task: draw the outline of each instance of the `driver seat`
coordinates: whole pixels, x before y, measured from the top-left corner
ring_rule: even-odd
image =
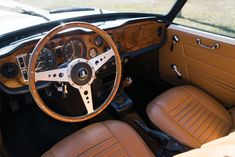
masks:
[[[153,153],[149,149],[138,134],[128,125],[124,123],[119,121],[111,120],[93,124],[82,129],[74,133],[68,137],[64,139],[52,147],[52,148],[42,155],[42,157],[101,157],[154,157]]]

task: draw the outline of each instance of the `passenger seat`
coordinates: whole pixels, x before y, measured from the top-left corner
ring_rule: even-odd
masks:
[[[154,99],[147,107],[147,113],[152,123],[158,127],[163,131],[179,141],[184,144],[192,148],[199,148],[204,144],[227,135],[234,129],[233,121],[235,117],[235,109],[233,109],[231,113],[224,108],[220,103],[210,96],[201,90],[195,87],[191,86],[181,86],[170,89]]]

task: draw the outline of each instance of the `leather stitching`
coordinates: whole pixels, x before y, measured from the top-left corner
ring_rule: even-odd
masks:
[[[202,142],[204,143],[212,136],[219,126],[220,122],[222,122],[218,117],[218,121],[215,125],[215,127],[210,134],[209,132],[207,136],[206,138],[205,136],[205,140]],[[216,117],[216,116],[215,115],[215,117]]]
[[[113,136],[111,137],[110,137],[101,141],[102,142],[99,142],[91,147],[90,147],[86,150],[77,155],[78,156],[82,156],[80,155],[84,154],[93,148],[103,143],[112,138],[114,138]],[[115,139],[116,139],[117,138],[115,138]]]
[[[112,153],[110,157],[116,157],[117,155],[120,155],[119,153],[123,153],[121,155],[127,155],[127,153],[125,152],[125,150],[123,150],[123,148],[121,148]],[[120,151],[122,151],[120,152]],[[118,153],[119,152],[119,153]]]
[[[191,129],[194,125],[194,124],[198,122],[198,121],[201,117],[207,110],[206,110],[203,111],[203,109],[205,108],[202,108],[202,109],[203,112],[199,115],[196,119],[191,125],[188,129],[194,131]],[[200,111],[201,110],[197,111],[200,112]]]
[[[179,103],[168,111],[169,112],[171,112],[177,108],[187,100],[190,96],[189,94],[188,94],[183,101]],[[158,106],[160,105],[159,103]],[[150,102],[150,104],[151,104],[151,103]]]
[[[178,121],[182,120],[189,112],[190,114],[190,112],[194,106],[193,103],[192,105],[193,99],[189,104],[185,105],[187,107],[184,107],[184,109],[180,111],[178,111],[178,115],[179,113],[181,117],[179,117],[181,118],[176,121]],[[186,111],[186,113],[182,114],[180,114],[184,111]],[[174,118],[176,119],[175,115]],[[188,110],[188,111],[187,112],[187,110]]]
[[[106,123],[101,123],[104,127],[110,131],[111,134],[112,132],[112,134],[116,139],[118,142],[128,155],[129,157],[129,152],[123,147],[119,140],[111,130],[111,129],[108,128],[105,124]]]
[[[162,107],[158,105],[158,107],[160,107],[172,121],[176,122],[176,123],[181,129],[182,127],[182,131],[183,130],[187,133],[197,142],[201,144],[203,144],[201,142],[194,138],[194,136],[184,128],[180,125],[177,123],[178,122],[174,120]]]
[[[139,140],[145,147],[150,153],[152,155],[153,155],[149,148],[146,144],[144,141],[143,143],[143,141],[136,132],[136,131],[133,130],[132,133],[136,135],[137,138],[139,138]],[[115,135],[111,130],[111,129],[108,128],[105,124],[106,123],[101,123],[115,136],[118,141],[119,141],[117,137]],[[131,128],[127,125],[125,123],[126,127],[128,127],[129,129],[133,129]],[[130,156],[128,151],[124,150],[127,152],[128,156]],[[121,144],[120,142],[119,142],[123,149],[125,149]]]
[[[97,153],[92,156],[93,157],[94,157],[98,155],[106,150],[110,149],[109,148],[118,144],[120,145],[118,149],[118,150],[113,151],[115,152],[121,149],[123,149],[121,145],[117,142],[113,144],[108,146],[109,147],[107,147],[103,149],[98,152],[95,152]]]
[[[210,116],[210,112],[207,110],[202,114],[206,114],[206,115],[203,120],[201,115],[200,118],[201,118],[200,121],[202,118],[202,121],[196,129],[196,130],[193,131],[193,135],[196,136],[194,135],[198,130],[199,129],[204,129],[201,127],[205,126],[203,125],[206,119]],[[205,113],[209,112],[208,113],[208,114]],[[196,138],[198,138],[197,136]]]
[[[196,108],[198,106],[200,107],[196,111],[194,110],[194,113],[189,117],[188,120],[184,123],[182,125],[184,126],[185,124],[188,123],[189,121],[192,120],[192,117],[194,117],[199,111],[203,107],[200,105],[200,103],[195,104]],[[192,124],[190,126],[188,126],[190,128]],[[198,104],[199,104],[199,105]],[[200,106],[199,105],[200,105]],[[186,128],[187,128],[187,127]]]
[[[181,119],[179,119],[179,122],[181,122],[182,125],[184,126],[185,123],[189,120],[190,120],[191,117],[190,114],[192,114],[192,112],[195,109],[195,106],[196,106],[197,102],[195,101],[196,103],[192,105],[192,107],[190,108],[190,110],[189,110],[184,114],[183,117],[181,117]],[[183,119],[186,119],[186,122],[183,122]],[[189,117],[187,117],[189,115]],[[182,122],[184,123],[182,124]],[[186,117],[187,117],[187,118]]]
[[[213,121],[214,122],[214,120],[216,119],[216,116],[213,115],[211,112],[210,114],[212,114],[212,116],[213,118],[211,119],[211,123],[208,123],[208,125],[206,127],[203,132],[197,137],[200,138],[208,130],[208,128],[210,128],[211,125],[214,125]],[[214,116],[214,117],[213,116]]]
[[[231,123],[230,125],[229,122],[225,121],[224,119],[219,116],[221,115],[217,115],[219,114],[212,112],[214,111],[209,110],[211,109],[206,107],[208,106],[204,105],[204,103],[203,103],[199,100],[195,98],[193,94],[187,89],[184,87],[182,87],[188,94],[196,100],[200,102],[202,105],[202,106],[206,108],[216,115],[218,116],[216,117],[218,117],[222,120],[227,124],[232,127]],[[218,107],[219,107],[223,110],[224,109],[219,106]],[[221,104],[215,103],[219,105]],[[210,100],[211,100],[211,99],[210,98]],[[212,99],[212,101],[213,101],[213,100]]]

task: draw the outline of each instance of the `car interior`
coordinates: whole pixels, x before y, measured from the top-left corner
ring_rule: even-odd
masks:
[[[165,16],[147,13],[118,13],[114,12],[99,14],[94,14],[51,21],[4,34],[0,36],[0,157],[124,157],[189,157],[199,156],[208,157],[234,157],[235,136],[233,132],[235,125],[235,39],[205,31],[176,24],[172,22],[187,2],[187,0],[176,0],[171,10]]]

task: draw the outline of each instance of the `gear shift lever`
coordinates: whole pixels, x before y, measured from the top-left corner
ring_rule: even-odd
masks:
[[[128,86],[132,85],[133,81],[134,80],[130,77],[126,77],[123,81],[123,85],[124,87],[128,87]]]
[[[132,85],[133,81],[131,77],[127,77],[124,79],[123,80],[116,95],[116,97],[114,101],[119,104],[122,104],[126,101],[127,97],[127,96],[124,92],[125,87],[127,87],[131,85]]]
[[[127,87],[131,85],[132,85],[133,81],[131,77],[127,77],[123,79],[122,83],[121,83],[118,91],[116,95],[116,96],[111,104],[111,105],[114,109],[116,112],[118,116],[122,116],[126,114],[124,113],[130,112],[133,104],[133,101],[128,97],[124,91],[125,87]]]
[[[134,80],[130,77],[126,77],[125,80],[124,78],[120,86],[116,96],[118,97],[119,96],[123,94],[125,87],[127,87],[131,85],[132,85],[133,81]]]

